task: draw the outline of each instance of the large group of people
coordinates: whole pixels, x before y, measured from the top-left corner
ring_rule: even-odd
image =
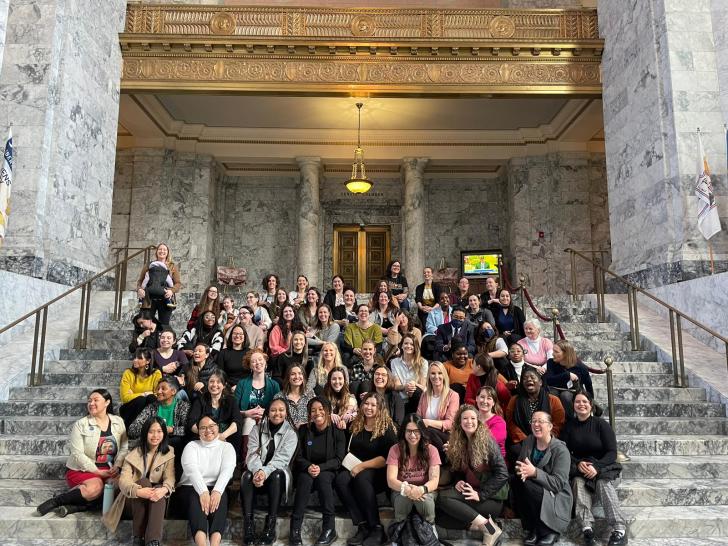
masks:
[[[437,535],[436,526],[482,532],[484,545],[494,546],[502,534],[497,520],[514,511],[522,520],[527,545],[550,546],[567,529],[574,505],[585,545],[595,544],[592,498],[596,494],[612,527],[609,546],[627,545],[626,526],[614,488],[620,475],[614,431],[595,412],[590,374],[568,341],[546,339],[537,321],[529,320],[495,278],[488,278],[484,294],[470,294],[468,278],[462,278],[453,294],[433,281],[433,269],[426,268],[412,295],[400,261],[393,261],[369,303],[358,304],[356,293],[337,274],[326,292],[310,286],[305,275],[298,275],[293,291],[284,289],[277,274],[266,275],[260,292],[248,291],[241,307],[212,285],[190,312],[186,330],[178,337],[169,325],[181,281],[169,248],[162,243],[139,277],[140,312],[133,318],[130,367],[121,375],[119,418],[108,390],[99,387],[87,397],[88,414],[73,425],[66,478],[70,490],[41,503],[37,512],[66,514],[99,506],[107,483],[116,483],[120,493],[102,520],[113,530],[127,505],[132,510],[134,545],[158,546],[169,498],[186,513],[195,545],[219,544],[225,528],[231,481],[240,479],[244,544],[274,544],[282,505],[291,506],[289,545],[301,545],[304,516],[315,490],[323,522],[315,545],[329,545],[338,538],[334,521],[337,497],[357,529],[347,545],[380,546],[389,540],[378,511],[384,493],[391,501],[396,525],[417,514]],[[254,510],[265,510],[266,520],[260,533],[255,527]],[[258,502],[263,492],[268,504]]]

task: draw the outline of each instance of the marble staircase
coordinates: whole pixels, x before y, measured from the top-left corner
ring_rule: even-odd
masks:
[[[707,400],[704,390],[672,388],[672,365],[657,361],[654,352],[629,350],[628,337],[614,324],[597,324],[595,310],[586,303],[552,298],[538,302],[541,308],[559,307],[564,330],[583,360],[593,367],[599,367],[607,354],[615,359],[614,369],[618,442],[621,450],[629,456],[618,491],[629,520],[630,543],[640,545],[728,544],[728,421],[724,406]],[[76,514],[63,519],[51,514],[41,518],[34,515],[35,506],[65,486],[63,481],[69,425],[85,412],[85,397],[93,387],[108,387],[117,400],[119,375],[129,364],[126,348],[130,337],[128,320],[102,323],[91,333],[89,350],[62,349],[58,359],[47,362],[43,386],[12,388],[9,400],[0,403],[0,536],[6,537],[2,544],[32,545],[41,544],[64,545],[129,543],[130,523],[124,521],[115,536],[106,531],[96,514]],[[183,521],[168,521],[165,530],[169,544],[187,543],[187,529]],[[237,504],[232,511],[225,544],[239,543],[243,528]],[[522,532],[519,520],[505,520],[506,544],[516,543]],[[441,538],[459,544],[474,543],[475,536],[460,532],[442,531]],[[597,374],[593,378],[597,399],[606,407],[606,376]],[[313,513],[306,521],[304,535],[312,539],[317,533],[318,518]],[[579,543],[579,530],[574,522],[561,544]],[[336,518],[340,537],[353,533],[347,518]],[[596,533],[604,540],[610,532],[598,518]],[[286,538],[288,530],[287,518],[280,518],[279,536]],[[184,319],[188,308],[181,304],[174,325]]]

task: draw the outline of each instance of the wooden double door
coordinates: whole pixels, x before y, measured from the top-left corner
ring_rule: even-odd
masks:
[[[391,231],[389,226],[365,226],[336,224],[334,228],[333,272],[343,277],[346,285],[353,286],[357,293],[373,292],[378,281],[386,275],[386,267],[390,260],[391,248]]]

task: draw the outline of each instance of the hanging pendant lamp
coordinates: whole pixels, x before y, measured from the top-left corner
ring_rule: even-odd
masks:
[[[357,145],[355,152],[354,162],[352,166],[352,173],[350,178],[345,184],[348,191],[355,194],[362,194],[367,192],[373,187],[373,182],[367,178],[363,157],[363,152],[360,141],[361,121],[361,109],[364,103],[355,103],[358,110],[358,128]]]

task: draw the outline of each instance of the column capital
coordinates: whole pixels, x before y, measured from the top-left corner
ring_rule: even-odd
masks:
[[[296,157],[296,161],[298,164],[300,169],[302,170],[306,168],[316,168],[320,170],[322,169],[322,163],[320,157],[310,156],[303,156],[301,157]]]
[[[405,174],[414,172],[418,174],[420,177],[424,175],[424,171],[429,161],[429,157],[403,157],[402,160],[402,169]]]

